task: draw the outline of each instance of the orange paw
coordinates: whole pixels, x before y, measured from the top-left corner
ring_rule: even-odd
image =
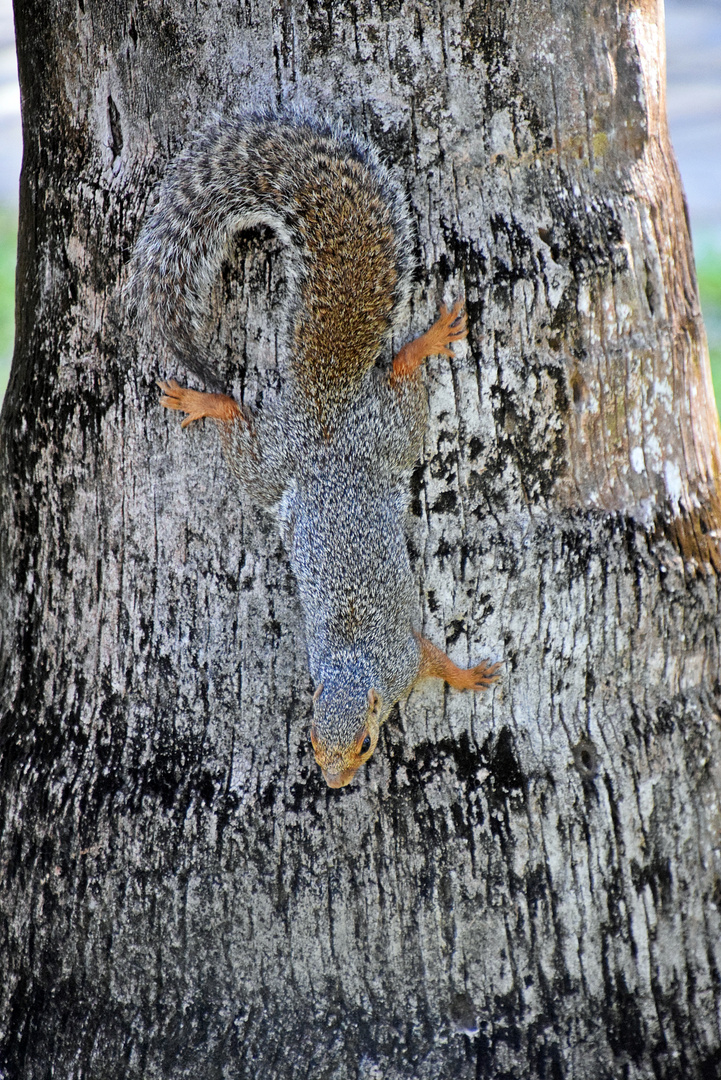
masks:
[[[454,356],[453,351],[449,346],[454,342],[464,339],[468,335],[467,318],[464,300],[458,300],[449,311],[444,303],[440,309],[440,316],[426,334],[427,341],[426,345],[427,349],[426,356],[439,355]]]
[[[163,393],[159,403],[164,407],[186,413],[186,417],[180,425],[183,429],[193,422],[205,418],[209,418],[224,421],[230,421],[242,415],[240,408],[233,398],[223,394],[207,393],[182,387],[172,378],[169,382],[158,381],[157,385]]]
[[[406,377],[414,373],[426,357],[437,355],[453,356],[451,344],[466,337],[468,332],[464,300],[459,300],[448,310],[445,304],[441,305],[439,318],[424,334],[401,348],[394,359],[392,373],[393,378]]]
[[[420,647],[420,666],[419,677],[436,677],[444,680],[453,688],[460,690],[484,690],[498,680],[503,661],[494,663],[484,661],[468,670],[457,667],[444,652],[423,636],[416,634]]]
[[[500,670],[502,662],[491,663],[484,661],[474,667],[469,669],[465,673],[468,677],[468,685],[463,689],[470,689],[475,691],[487,689],[500,678]]]

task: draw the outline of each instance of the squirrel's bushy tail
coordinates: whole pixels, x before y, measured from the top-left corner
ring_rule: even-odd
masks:
[[[230,116],[213,119],[179,157],[161,187],[157,205],[142,230],[133,259],[131,282],[141,313],[153,320],[177,357],[194,373],[213,378],[202,352],[203,330],[207,322],[209,293],[231,238],[238,230],[265,223],[272,227],[289,246],[290,286],[290,364],[302,388],[321,401],[335,396],[334,391],[347,390],[376,361],[384,340],[403,317],[410,293],[414,265],[412,225],[403,194],[371,146],[341,127],[318,125],[304,118]]]

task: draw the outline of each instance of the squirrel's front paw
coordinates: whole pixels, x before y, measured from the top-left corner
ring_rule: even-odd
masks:
[[[451,344],[466,337],[468,333],[467,320],[464,300],[458,300],[449,311],[445,304],[441,305],[439,318],[424,334],[402,347],[396,355],[393,362],[393,379],[406,377],[414,373],[426,357],[437,355],[454,356]]]
[[[439,317],[428,332],[430,338],[429,347],[435,349],[438,354],[450,356],[454,355],[450,345],[454,342],[464,339],[468,335],[467,317],[464,300],[458,300],[449,311],[445,304],[441,305]]]
[[[183,429],[194,421],[207,418],[225,421],[231,421],[242,415],[239,405],[229,395],[202,392],[182,387],[172,378],[169,382],[158,381],[157,385],[163,393],[160,402],[161,406],[188,414],[181,424]]]

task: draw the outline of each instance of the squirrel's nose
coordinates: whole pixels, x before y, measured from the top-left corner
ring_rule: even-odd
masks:
[[[332,788],[340,788],[347,785],[352,780],[356,770],[347,770],[337,773],[333,773],[323,770],[323,775],[328,786]]]

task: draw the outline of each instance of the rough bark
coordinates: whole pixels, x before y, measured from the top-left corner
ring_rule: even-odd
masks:
[[[299,3],[188,6],[180,0],[125,5],[22,0],[16,12],[24,124],[16,356],[1,423],[0,534],[2,906],[0,1057],[6,1078],[483,1078],[713,1078],[721,1067],[719,557],[719,440],[682,195],[664,121],[662,8],[650,1],[587,4],[581,0]],[[427,327],[441,301],[466,292],[471,330],[468,346],[428,364],[431,418],[424,458],[414,474],[410,543],[428,633],[462,664],[491,655],[508,659],[502,685],[482,698],[423,687],[389,721],[374,758],[347,790],[328,791],[313,763],[308,737],[311,692],[293,583],[273,522],[237,499],[212,429],[185,431],[158,407],[154,378],[184,375],[128,312],[123,291],[128,258],[156,182],[184,137],[213,108],[294,101],[338,115],[375,140],[405,177],[417,221],[421,272],[408,337]],[[282,249],[271,234],[241,237],[216,290],[212,344],[222,383],[252,407],[278,385],[275,343],[285,285]]]

